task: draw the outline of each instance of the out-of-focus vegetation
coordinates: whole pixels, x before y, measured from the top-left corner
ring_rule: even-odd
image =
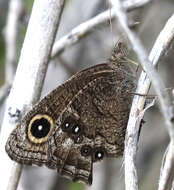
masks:
[[[25,6],[27,9],[27,10],[31,10],[33,3],[34,0],[24,0]]]
[[[68,189],[66,190],[84,190],[84,185],[81,183],[76,183],[70,182],[68,186]]]

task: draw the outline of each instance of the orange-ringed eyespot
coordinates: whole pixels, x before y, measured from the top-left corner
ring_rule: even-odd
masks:
[[[53,128],[53,121],[51,117],[45,114],[37,114],[39,115],[35,115],[30,121],[28,128],[28,136],[29,140],[33,142],[34,143],[40,143],[45,142],[48,138]]]

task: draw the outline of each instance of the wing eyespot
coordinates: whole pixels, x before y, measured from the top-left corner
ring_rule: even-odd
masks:
[[[105,154],[105,150],[101,147],[97,147],[96,149],[95,147],[93,154],[93,158],[94,162],[100,161],[104,158]]]
[[[47,141],[48,137],[49,137],[54,125],[53,119],[49,116],[45,114],[37,114],[31,119],[29,123],[28,128],[27,134],[29,139],[32,143],[42,143],[46,141]]]
[[[81,148],[81,155],[85,157],[90,156],[92,153],[92,149],[90,145],[83,145]]]
[[[69,116],[70,117],[65,118],[65,119],[62,124],[61,127],[62,131],[67,133],[70,138],[74,140],[74,143],[81,143],[83,140],[83,128],[81,123],[79,122],[81,121],[76,120],[73,118]]]

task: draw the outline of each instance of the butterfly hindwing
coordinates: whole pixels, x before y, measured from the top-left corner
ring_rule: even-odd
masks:
[[[59,174],[69,177],[74,181],[82,181],[88,184],[92,184],[92,173],[93,163],[101,160],[105,157],[117,157],[123,154],[125,132],[131,104],[132,97],[129,93],[135,90],[134,78],[124,59],[124,50],[123,53],[120,45],[114,52],[114,53],[107,63],[96,65],[90,68],[84,70],[74,75],[63,84],[59,86],[47,95],[30,110],[23,118],[11,134],[6,144],[6,150],[9,156],[14,160],[20,163],[25,164],[45,165],[50,168],[56,169]]]

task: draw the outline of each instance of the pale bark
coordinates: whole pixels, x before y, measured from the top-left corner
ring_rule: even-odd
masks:
[[[0,190],[11,190],[17,188],[18,180],[20,176],[22,166],[16,163],[15,166],[5,152],[5,144],[9,135],[12,130],[16,125],[16,122],[19,118],[19,110],[21,114],[39,99],[46,72],[50,54],[57,30],[59,24],[62,11],[64,3],[64,0],[41,0],[35,0],[32,11],[27,31],[23,45],[16,74],[12,88],[7,102],[4,120],[3,121],[0,137],[1,142],[0,145],[1,158],[0,167],[3,174],[1,177]]]

